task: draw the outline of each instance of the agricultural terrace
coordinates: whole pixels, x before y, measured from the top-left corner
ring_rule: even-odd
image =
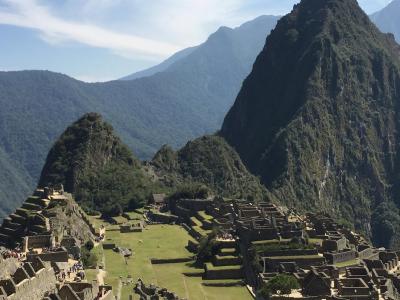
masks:
[[[125,260],[122,254],[106,249],[101,252],[103,257],[99,257],[99,264],[104,264],[105,275],[104,283],[112,285],[115,294],[120,296],[122,300],[129,299],[129,295],[133,295],[135,300],[140,298],[133,291],[134,284],[139,277],[146,283],[152,283],[168,289],[189,300],[242,300],[253,299],[245,286],[222,287],[206,286],[209,282],[217,282],[213,280],[203,280],[202,277],[185,276],[184,273],[203,273],[204,269],[197,269],[192,266],[192,262],[160,264],[152,264],[150,259],[155,258],[160,259],[185,258],[193,256],[185,247],[192,237],[180,225],[148,225],[143,232],[120,233],[118,225],[111,225],[95,217],[94,223],[98,226],[104,225],[106,229],[106,239],[103,243],[114,243],[119,247],[133,249],[133,256]],[[119,217],[115,220],[119,223],[129,223],[129,220]],[[140,214],[132,213],[128,216],[137,220]],[[90,278],[96,277],[93,270],[89,270]],[[217,281],[221,284],[225,283],[224,279]],[[227,284],[232,281],[226,280]]]

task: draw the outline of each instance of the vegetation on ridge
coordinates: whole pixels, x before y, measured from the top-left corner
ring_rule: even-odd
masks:
[[[252,201],[257,200],[264,200],[267,196],[267,192],[256,177],[249,173],[235,150],[226,143],[221,137],[215,136],[205,136],[192,141],[188,142],[185,147],[176,152],[166,145],[156,154],[151,163],[156,173],[162,182],[168,186],[178,186],[188,183],[199,183],[207,185],[216,194],[226,197],[247,199]]]
[[[128,209],[133,209],[143,206],[148,199],[155,185],[142,171],[140,162],[135,158],[127,147],[114,135],[112,127],[101,119],[100,115],[90,112],[66,129],[49,153],[40,179],[39,186],[54,186],[62,183],[66,191],[73,193],[77,201],[88,211],[99,212],[108,215],[117,215]]]

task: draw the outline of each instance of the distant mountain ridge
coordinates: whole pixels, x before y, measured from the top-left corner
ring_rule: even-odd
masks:
[[[185,58],[198,48],[195,46],[196,47],[192,47],[184,49],[176,53],[161,63],[155,66],[148,68],[144,70],[133,73],[122,78],[119,80],[132,80],[145,77],[148,77],[158,73],[166,70],[172,65],[178,61]]]
[[[400,0],[394,0],[381,10],[375,13],[370,16],[371,20],[375,23],[382,32],[387,33],[393,33],[398,43],[400,43]]]
[[[261,50],[265,38],[260,44],[261,36],[257,39],[254,38],[254,33],[258,30],[265,28],[267,35],[273,28],[280,17],[269,15],[264,15],[245,23],[235,28],[231,28],[224,26],[220,27],[217,31],[210,36],[206,42],[198,46],[190,47],[182,50],[173,55],[161,63],[157,65],[121,78],[120,80],[131,80],[151,76],[158,73],[168,71],[175,70],[182,64],[191,63],[192,56],[188,58],[189,62],[185,59],[196,51],[195,57],[204,55],[204,51],[209,51],[209,42],[214,39],[219,39],[224,35],[229,35],[230,40],[232,41],[226,40],[228,42],[235,42],[232,46],[238,47],[242,51],[237,58],[244,60],[248,62],[255,59],[254,52],[257,48]],[[239,58],[242,54],[243,58]]]
[[[39,177],[40,171],[51,145],[61,134],[66,127],[85,113],[95,111],[103,115],[105,119],[113,125],[117,133],[140,159],[149,159],[164,144],[169,144],[175,148],[182,146],[189,140],[205,134],[215,132],[220,126],[225,115],[237,94],[243,80],[249,73],[255,58],[261,49],[269,32],[275,25],[278,17],[264,16],[234,29],[222,28],[215,33],[204,43],[185,53],[183,57],[166,66],[154,69],[143,78],[88,84],[61,74],[44,71],[0,72],[0,163],[0,175],[8,179],[0,182],[1,210],[8,213],[23,201],[23,195],[29,195],[28,189],[33,189]]]

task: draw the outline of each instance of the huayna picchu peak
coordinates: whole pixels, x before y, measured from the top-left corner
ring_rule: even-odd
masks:
[[[361,230],[380,246],[397,246],[400,221],[398,214],[399,166],[399,131],[400,71],[399,48],[392,36],[383,34],[376,28],[354,0],[303,0],[291,13],[280,20],[277,26],[268,37],[264,48],[258,57],[251,73],[245,81],[234,105],[226,117],[220,134],[236,149],[249,169],[259,176],[275,198],[290,207],[306,209],[320,209],[353,224],[357,230]]]

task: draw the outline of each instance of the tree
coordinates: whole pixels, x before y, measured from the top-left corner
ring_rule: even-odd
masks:
[[[296,278],[290,275],[279,274],[273,278],[263,285],[263,287],[259,290],[259,294],[263,297],[268,299],[271,294],[280,294],[287,295],[291,293],[291,290],[300,288],[300,286]]]
[[[96,267],[98,262],[98,258],[96,254],[92,251],[88,249],[86,245],[82,247],[81,248],[81,259],[82,263],[85,268],[94,268]]]
[[[213,230],[210,234],[200,240],[197,256],[196,263],[197,265],[201,265],[206,261],[210,260],[214,255],[218,253],[221,247],[221,243],[216,240],[217,235],[217,231]]]

